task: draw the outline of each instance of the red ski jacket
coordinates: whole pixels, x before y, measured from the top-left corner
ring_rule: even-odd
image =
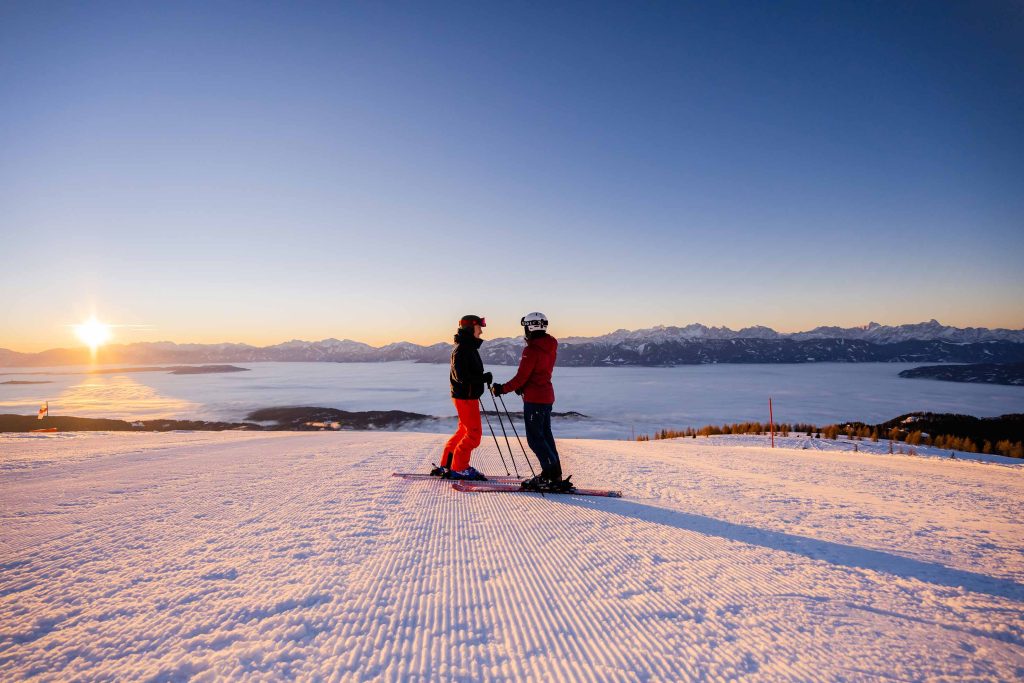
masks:
[[[545,333],[529,340],[523,351],[521,361],[516,375],[503,385],[502,393],[510,393],[522,388],[524,402],[553,404],[555,399],[551,378],[557,355],[558,341]]]

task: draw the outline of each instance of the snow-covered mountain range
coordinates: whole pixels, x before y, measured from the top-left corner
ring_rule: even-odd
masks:
[[[933,320],[924,323],[890,326],[873,323],[855,328],[819,327],[805,332],[781,333],[761,325],[738,330],[694,324],[683,327],[663,326],[630,331],[621,330],[595,337],[560,337],[559,364],[573,366],[628,365],[672,365],[714,363],[894,362],[1024,362],[1024,329],[955,328]],[[377,362],[404,360],[433,363],[447,363],[451,344],[446,342],[425,346],[402,341],[378,347],[355,341],[332,339],[317,341],[294,340],[266,347],[234,343],[210,344],[179,344],[171,342],[152,342],[105,346],[102,352],[102,363],[213,363],[274,361]],[[0,366],[50,366],[89,363],[86,349],[55,349],[32,354],[0,349]],[[517,364],[523,342],[518,337],[487,340],[480,351],[486,363]]]
[[[972,327],[960,328],[944,325],[933,319],[928,322],[890,326],[872,322],[860,327],[844,328],[832,326],[820,326],[808,331],[789,333],[781,333],[764,326],[747,327],[736,331],[726,327],[709,327],[699,323],[690,324],[684,327],[662,326],[631,331],[623,329],[597,337],[572,337],[559,340],[568,343],[600,343],[609,344],[680,341],[750,339],[774,340],[789,339],[798,341],[828,339],[840,339],[866,341],[878,344],[890,344],[909,341],[945,341],[955,343],[973,343],[991,341],[1007,341],[1024,344],[1024,330],[977,328]]]

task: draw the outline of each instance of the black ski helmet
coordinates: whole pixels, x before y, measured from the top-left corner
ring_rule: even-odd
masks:
[[[485,318],[471,314],[463,315],[459,322],[459,328],[472,329],[475,325],[479,325],[481,328],[486,327],[486,323]]]

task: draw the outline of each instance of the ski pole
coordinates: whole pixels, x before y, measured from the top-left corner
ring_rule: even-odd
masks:
[[[510,414],[506,407],[502,396],[499,395],[499,399],[503,407],[521,448],[523,452],[523,455],[527,462],[533,475],[536,476],[531,463],[522,444],[522,442],[515,427]]]
[[[491,395],[495,410],[497,416],[510,453],[510,457],[512,461],[513,468],[516,473],[517,479],[519,476],[518,471],[512,451],[500,412],[498,411],[497,404],[495,401],[493,391]],[[532,472],[532,465],[531,470]]]
[[[487,423],[490,432],[494,441],[505,470],[507,475],[510,475],[509,470],[504,458],[495,434],[488,417],[487,417],[482,398],[478,397],[478,401],[482,412]],[[510,457],[511,455],[511,449],[510,451]]]

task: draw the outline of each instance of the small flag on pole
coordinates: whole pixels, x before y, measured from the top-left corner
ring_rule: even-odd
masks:
[[[47,402],[40,406],[37,419],[41,420],[48,415],[48,402]]]

